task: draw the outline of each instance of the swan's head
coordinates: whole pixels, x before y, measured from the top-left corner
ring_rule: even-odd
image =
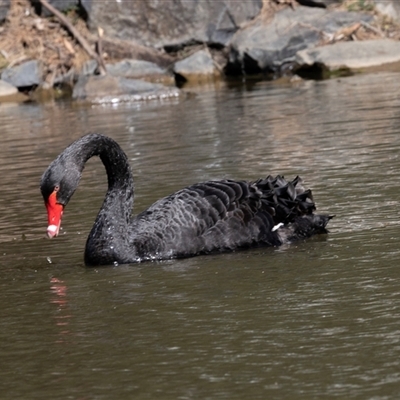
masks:
[[[52,238],[58,235],[64,208],[69,201],[78,185],[82,173],[76,164],[69,161],[68,157],[64,157],[64,152],[58,158],[54,160],[43,174],[41,179],[40,188],[45,204],[47,210],[48,220],[47,237]]]

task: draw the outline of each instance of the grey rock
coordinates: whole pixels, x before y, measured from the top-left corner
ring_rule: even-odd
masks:
[[[16,87],[9,83],[2,80],[0,80],[0,97],[5,96],[9,96],[18,93],[18,89]]]
[[[146,82],[141,80],[116,77],[110,75],[100,76],[85,76],[81,75],[74,88],[72,98],[78,100],[85,100],[94,103],[111,103],[146,100],[170,98],[179,96],[180,92],[178,88],[167,87],[163,85]]]
[[[7,16],[8,12],[10,8],[11,0],[0,0],[0,24],[3,23]]]
[[[129,78],[139,78],[147,76],[162,76],[166,74],[166,70],[161,68],[157,65],[151,62],[140,60],[123,60],[114,64],[106,64],[107,72],[114,76]]]
[[[395,21],[400,22],[400,4],[399,0],[374,0],[375,6],[376,9],[381,13],[388,16],[389,17]]]
[[[23,63],[16,67],[8,68],[3,71],[0,78],[18,88],[25,87],[29,87],[39,85],[43,82],[43,75],[42,66],[40,62],[36,60],[32,60]]]
[[[258,14],[262,7],[262,0],[249,0],[245,1],[229,0],[179,0],[159,1],[141,0],[139,1],[93,1],[85,5],[89,18],[89,25],[94,30],[99,26],[103,27],[106,36],[120,39],[136,41],[140,44],[160,48],[168,46],[179,46],[189,43],[198,42],[211,43],[225,45],[244,22],[251,20]]]
[[[206,50],[201,50],[196,52],[190,56],[182,60],[177,62],[174,67],[174,72],[182,76],[186,79],[189,80],[191,76],[196,75],[215,75],[217,72],[211,54]]]
[[[106,37],[104,37],[102,41],[102,47],[103,53],[106,53],[110,59],[121,61],[127,59],[149,61],[163,68],[168,68],[175,61],[174,57],[169,55],[163,51],[141,45],[131,39],[129,41]]]
[[[354,70],[380,66],[393,63],[400,62],[400,42],[395,40],[384,39],[380,40],[359,41],[343,42],[339,42],[334,44],[316,48],[299,51],[296,56],[296,61],[299,66],[305,67],[309,67],[317,64],[322,67],[330,71],[345,69]]]
[[[126,59],[112,64],[106,64],[106,72],[112,76],[128,78],[139,79],[143,79],[154,82],[161,82],[165,84],[174,84],[174,76],[166,70],[154,63],[142,60],[136,60]],[[98,63],[94,60],[88,60],[82,67],[80,75],[90,76],[91,75],[95,75],[98,70]]]
[[[284,63],[293,62],[298,51],[315,46],[340,29],[360,21],[370,21],[372,16],[361,13],[341,11],[333,11],[325,9],[299,6],[293,10],[288,8],[276,13],[271,21],[258,20],[236,33],[232,40],[230,48],[230,68],[240,68],[248,73],[264,71],[277,71]]]

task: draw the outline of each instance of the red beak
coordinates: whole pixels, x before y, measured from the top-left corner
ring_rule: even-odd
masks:
[[[64,207],[62,204],[57,203],[56,195],[57,191],[55,190],[49,197],[45,204],[47,211],[48,217],[48,221],[47,236],[50,238],[56,237],[58,235],[61,223],[62,216]]]

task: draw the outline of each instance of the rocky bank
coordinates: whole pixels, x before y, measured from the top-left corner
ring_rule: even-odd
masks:
[[[320,79],[334,75],[355,73],[367,69],[389,67],[397,70],[400,60],[400,3],[396,0],[251,0],[240,2],[233,0],[182,0],[119,2],[87,0],[0,0],[0,99],[14,101],[28,98],[32,100],[69,96],[78,101],[103,102],[132,101],[180,96],[180,88],[187,83],[198,84],[241,76],[274,79],[284,76],[298,76],[310,79]]]

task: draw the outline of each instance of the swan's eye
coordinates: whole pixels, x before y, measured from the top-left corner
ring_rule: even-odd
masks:
[[[58,186],[60,185],[57,185],[55,186],[53,191],[56,192],[58,192],[60,187]]]

